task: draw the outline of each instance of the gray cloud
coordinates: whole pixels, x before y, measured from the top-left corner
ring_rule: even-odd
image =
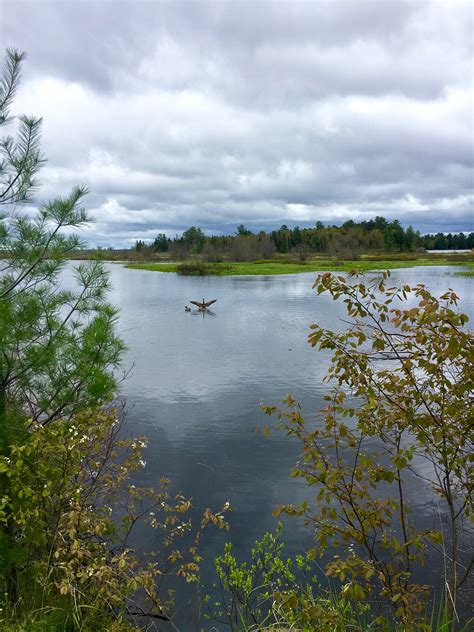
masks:
[[[282,223],[310,225],[317,220],[337,222],[383,214],[424,230],[469,230],[473,228],[472,13],[470,3],[406,2],[232,2],[28,2],[3,0],[0,17],[1,41],[29,51],[23,86],[17,100],[17,111],[44,115],[44,148],[50,160],[42,175],[40,201],[65,192],[75,183],[86,183],[92,191],[87,203],[96,221],[85,237],[102,245],[131,243],[137,238],[151,238],[160,230],[172,235],[195,223],[211,233],[231,230],[241,221],[255,228],[271,228]]]

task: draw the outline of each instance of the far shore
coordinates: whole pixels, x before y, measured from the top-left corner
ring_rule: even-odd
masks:
[[[364,257],[355,261],[339,261],[329,258],[317,258],[304,261],[274,260],[266,260],[250,262],[232,262],[204,263],[199,259],[181,263],[173,262],[151,262],[127,263],[125,267],[132,269],[172,273],[178,273],[186,275],[210,275],[225,276],[248,275],[270,275],[295,274],[309,272],[334,271],[350,272],[355,270],[363,272],[374,270],[396,269],[423,266],[458,266],[467,267],[466,271],[458,272],[459,275],[474,276],[474,259],[473,255],[448,255],[444,254],[441,256],[432,254],[419,256],[415,255],[411,258],[398,255],[382,257]],[[191,270],[195,266],[196,272],[184,271],[185,263]]]

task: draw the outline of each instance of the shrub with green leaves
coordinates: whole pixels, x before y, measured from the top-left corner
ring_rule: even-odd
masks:
[[[335,632],[342,632],[348,629],[360,629],[367,617],[369,610],[368,606],[342,593],[338,593],[329,586],[323,587],[318,583],[314,552],[310,551],[293,559],[283,557],[284,545],[281,539],[281,525],[277,526],[276,534],[266,533],[255,545],[250,554],[250,562],[239,562],[233,553],[231,544],[227,542],[223,555],[216,558],[215,565],[219,583],[214,586],[214,593],[205,597],[206,616],[214,621],[222,624],[227,629],[239,631],[284,630],[331,630]]]
[[[198,548],[202,531],[210,522],[222,528],[226,526],[222,514],[204,513],[200,527],[194,531],[189,517],[191,502],[180,494],[171,494],[169,480],[161,479],[159,490],[135,487],[130,480],[133,473],[145,466],[143,455],[146,439],[123,439],[117,410],[110,409],[91,413],[82,413],[69,420],[56,420],[45,426],[39,424],[33,433],[28,425],[10,448],[8,456],[0,456],[0,474],[8,484],[0,500],[0,527],[8,526],[15,537],[10,553],[16,568],[18,602],[13,604],[6,599],[3,612],[13,609],[25,613],[37,612],[42,618],[54,603],[52,617],[64,621],[70,618],[77,629],[98,629],[98,620],[117,621],[137,615],[167,619],[173,604],[173,592],[161,593],[171,575],[195,582],[198,577],[200,559]],[[140,522],[153,531],[157,549],[148,555],[134,547],[131,540],[133,530]]]
[[[336,546],[338,552],[326,565],[326,573],[341,580],[346,594],[355,599],[381,600],[392,604],[395,617],[408,629],[417,626],[433,587],[415,581],[414,574],[427,560],[444,570],[445,609],[453,625],[459,617],[458,604],[472,577],[473,561],[466,539],[472,531],[473,510],[474,438],[472,419],[474,349],[472,332],[465,327],[469,318],[457,309],[458,297],[450,289],[438,299],[424,285],[392,287],[388,272],[368,283],[354,274],[347,278],[326,273],[319,276],[314,286],[317,292],[344,302],[347,315],[336,330],[312,324],[309,342],[315,349],[331,351],[332,359],[326,380],[334,385],[325,397],[326,405],[314,422],[304,419],[299,403],[290,396],[286,399],[287,411],[265,406],[266,414],[278,414],[282,429],[301,443],[302,454],[291,475],[314,487],[314,501],[280,507],[277,512],[301,517],[315,531],[315,554],[321,555]],[[434,499],[432,520],[426,519],[426,528],[417,527],[413,520],[413,496],[407,491],[414,484]]]

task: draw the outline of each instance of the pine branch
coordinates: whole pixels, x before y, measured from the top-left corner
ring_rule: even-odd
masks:
[[[7,49],[7,56],[3,71],[3,77],[0,83],[0,125],[6,124],[8,117],[8,109],[16,93],[19,84],[21,73],[21,65],[26,56],[25,52],[20,52],[13,48]]]

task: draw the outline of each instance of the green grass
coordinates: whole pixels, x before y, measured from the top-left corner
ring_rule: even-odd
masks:
[[[321,258],[310,260],[306,262],[296,262],[276,260],[272,261],[238,262],[212,263],[209,267],[208,273],[214,275],[268,275],[291,274],[307,272],[336,271],[348,272],[354,270],[366,271],[405,268],[420,266],[459,265],[472,267],[474,262],[449,261],[449,257],[419,258],[399,260],[388,258],[374,261],[366,259],[362,259],[358,261],[350,261],[338,262],[329,258]],[[178,272],[182,264],[176,263],[132,263],[125,266],[131,269],[165,272]],[[458,273],[472,277],[474,271]]]
[[[467,270],[465,271],[456,272],[455,274],[456,276],[469,277],[474,277],[474,270]]]

